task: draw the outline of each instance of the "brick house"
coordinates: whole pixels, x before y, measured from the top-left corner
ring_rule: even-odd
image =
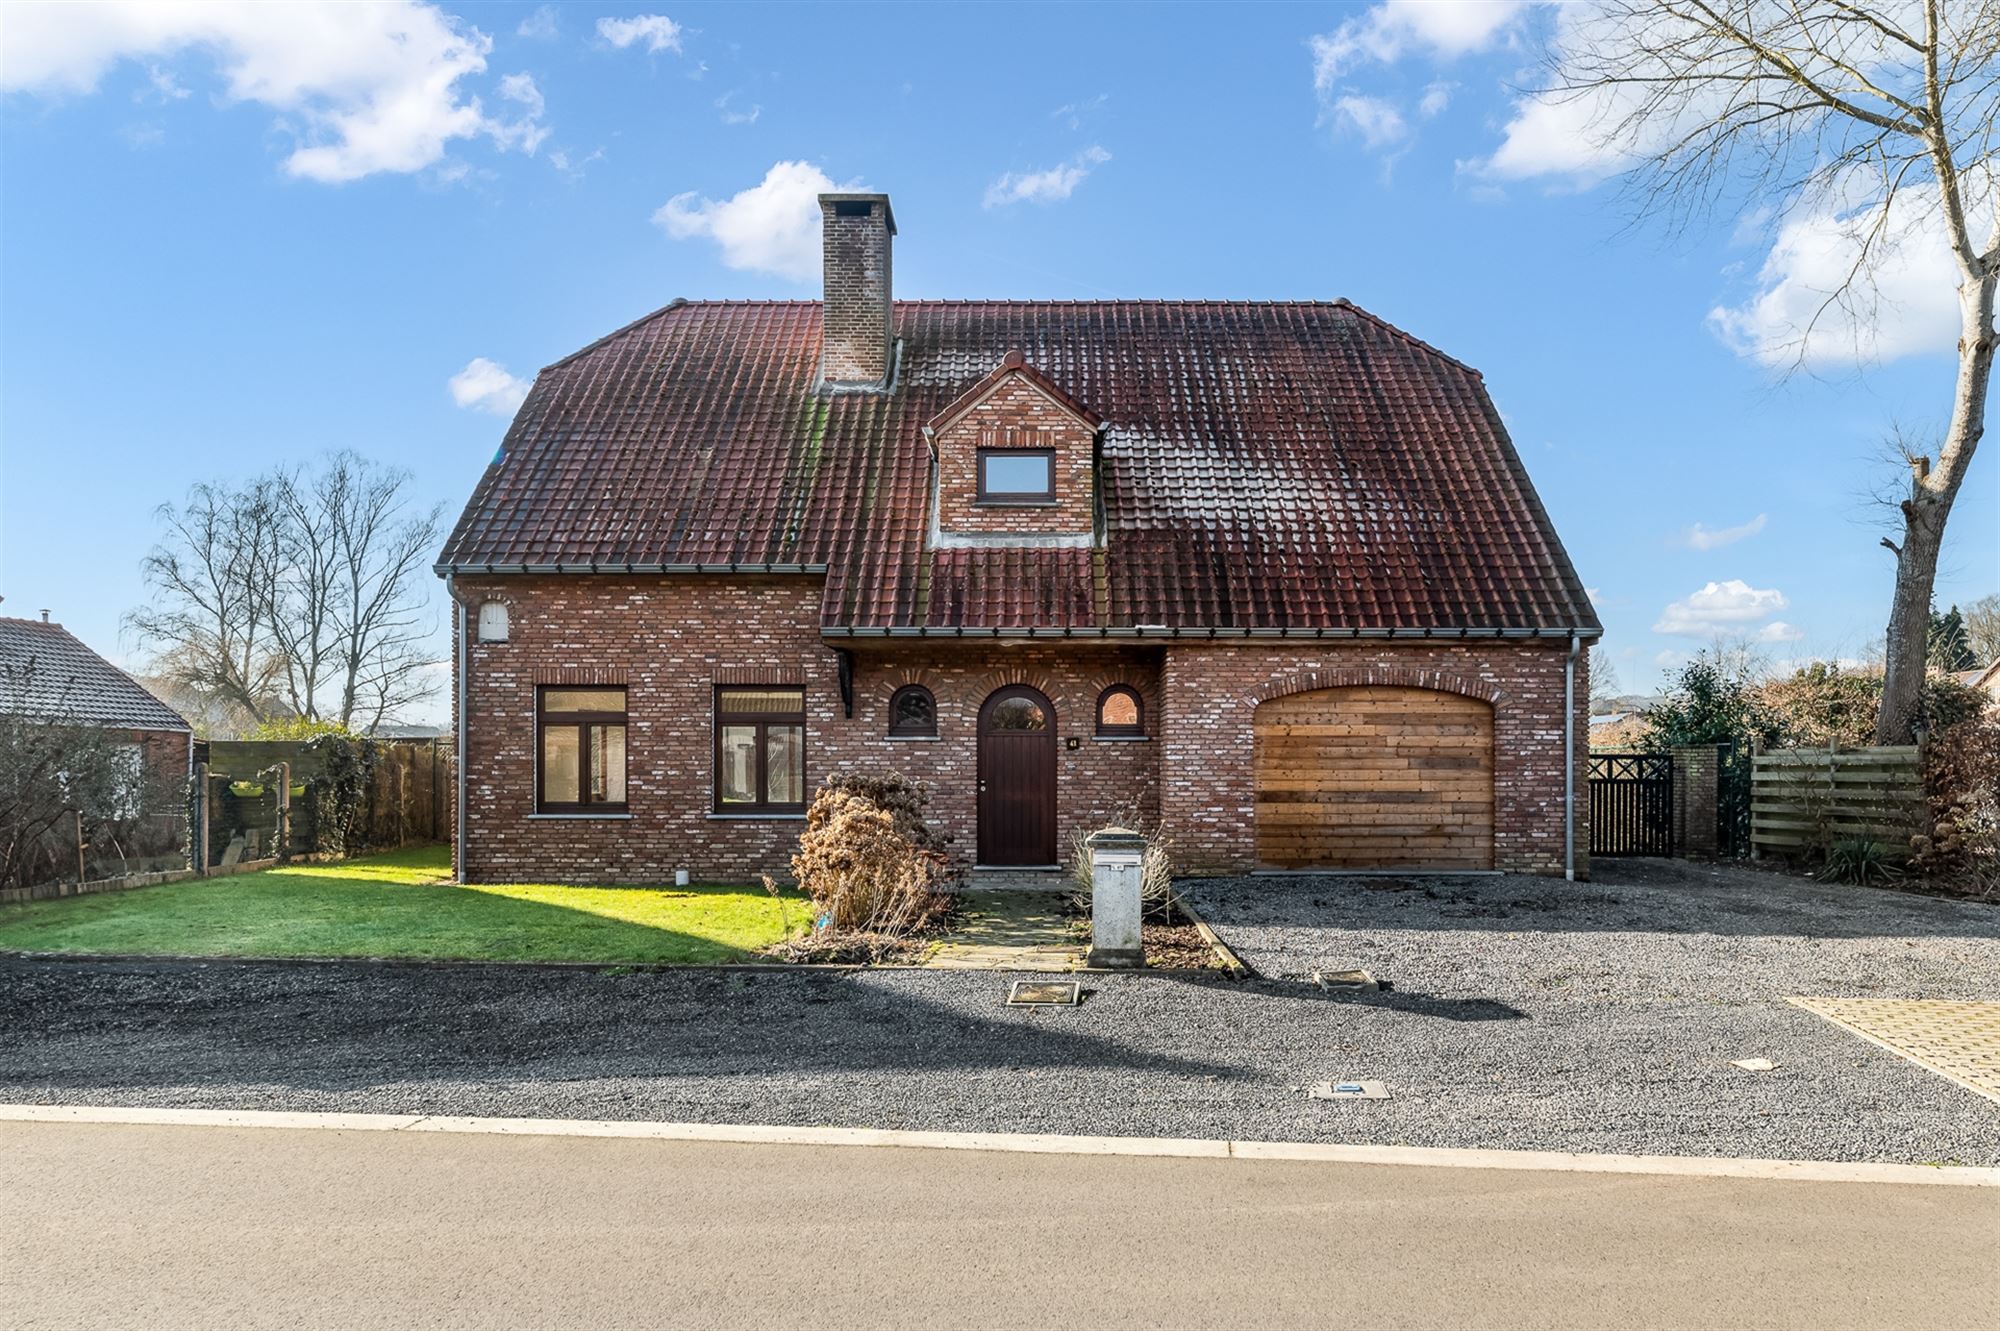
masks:
[[[1584,649],[1602,630],[1477,372],[1349,303],[893,301],[893,216],[886,195],[824,195],[824,301],[674,302],[541,371],[438,562],[458,610],[456,692],[462,750],[460,872],[469,880],[657,881],[682,868],[705,880],[784,870],[813,786],[832,772],[899,770],[930,785],[935,815],[977,866],[1051,866],[1079,832],[1135,816],[1172,833],[1183,872],[1396,867],[1583,871]]]
[[[129,759],[140,795],[136,805],[115,820],[112,837],[134,858],[167,854],[184,845],[183,792],[192,770],[194,734],[187,720],[56,622],[0,616],[0,714],[99,730]]]

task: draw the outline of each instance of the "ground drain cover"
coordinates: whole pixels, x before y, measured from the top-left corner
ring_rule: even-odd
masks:
[[[1080,983],[1075,981],[1016,981],[1011,984],[1006,1006],[1025,1006],[1078,1005],[1080,998]]]
[[[1383,1082],[1369,1080],[1352,1081],[1327,1081],[1314,1084],[1308,1090],[1312,1099],[1387,1099],[1392,1097]]]
[[[1364,969],[1339,971],[1328,971],[1314,970],[1313,980],[1322,990],[1332,993],[1368,993],[1377,992],[1383,987],[1370,972]]]

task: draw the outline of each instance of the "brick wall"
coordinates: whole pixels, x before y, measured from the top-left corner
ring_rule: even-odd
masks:
[[[1500,868],[1546,873],[1562,872],[1562,642],[1321,646],[1032,644],[939,640],[856,646],[853,718],[843,716],[835,654],[817,632],[821,585],[818,577],[633,577],[460,578],[458,590],[473,612],[489,596],[510,606],[510,642],[470,645],[466,870],[473,881],[659,882],[685,867],[698,879],[737,880],[784,869],[802,824],[795,819],[712,819],[712,688],[717,682],[802,684],[806,691],[808,785],[836,771],[901,771],[933,788],[933,814],[968,863],[976,847],[976,719],[980,704],[997,687],[1027,682],[1047,695],[1057,716],[1058,845],[1132,811],[1170,828],[1189,872],[1241,871],[1254,867],[1251,721],[1257,700],[1303,688],[1374,682],[1451,688],[1495,704],[1496,852]],[[537,683],[623,683],[628,690],[628,818],[534,818],[534,702]],[[1148,742],[1095,740],[1094,700],[1111,683],[1133,684],[1145,698]],[[887,701],[898,686],[926,684],[938,702],[938,740],[888,739]],[[1587,870],[1585,754],[1588,686],[1580,656],[1576,684],[1578,870]]]
[[[1720,766],[1718,748],[1712,745],[1674,747],[1670,750],[1673,782],[1675,844],[1679,855],[1695,858],[1714,858],[1718,852],[1718,806]]]
[[[1183,870],[1190,872],[1235,872],[1254,867],[1255,833],[1253,716],[1259,701],[1307,689],[1372,683],[1437,688],[1481,698],[1494,704],[1496,868],[1559,875],[1564,866],[1562,710],[1566,643],[1536,640],[1445,645],[1374,643],[1327,647],[1276,643],[1256,646],[1173,644],[1166,649],[1161,688],[1169,724],[1162,733],[1162,819],[1176,839]],[[1575,685],[1576,867],[1581,877],[1588,869],[1586,655],[1579,652]]]
[[[887,224],[887,201],[870,201],[866,216],[841,216],[837,199],[822,199],[824,283],[822,377],[832,383],[881,385],[889,378],[892,330],[892,240]]]
[[[1029,683],[1048,696],[1057,720],[1058,846],[1137,807],[1144,818],[1155,818],[1157,743],[1094,739],[1095,698],[1109,683],[1133,684],[1158,715],[1158,651],[1095,645],[1066,648],[974,642],[905,643],[856,651],[853,718],[843,716],[835,654],[818,635],[819,578],[688,576],[665,578],[460,578],[458,587],[474,614],[480,600],[500,598],[510,607],[510,642],[471,645],[466,870],[473,881],[657,882],[686,867],[698,879],[737,880],[784,870],[802,825],[797,819],[712,819],[712,687],[719,682],[803,684],[807,693],[807,784],[815,786],[832,772],[898,770],[932,787],[934,819],[955,838],[954,851],[969,864],[976,846],[976,722],[979,706],[992,691],[1007,684]],[[627,686],[629,817],[621,819],[536,818],[534,812],[534,690],[538,683],[594,683]],[[938,704],[938,740],[888,739],[888,698],[906,682],[929,686]]]
[[[939,479],[939,524],[942,531],[968,533],[1089,534],[1094,526],[1094,433],[1088,426],[1018,373],[1002,381],[994,390],[937,436]],[[1054,504],[1046,506],[983,506],[976,503],[978,449],[1053,448]]]

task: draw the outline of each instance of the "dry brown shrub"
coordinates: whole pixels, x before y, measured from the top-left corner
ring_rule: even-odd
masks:
[[[2000,896],[2000,719],[1988,716],[1955,724],[1933,738],[1925,751],[1924,776],[1933,822],[1931,835],[1916,842],[1918,865],[1928,877],[1973,895]]]
[[[950,903],[943,890],[951,877],[946,838],[929,826],[923,813],[929,797],[923,787],[895,774],[877,777],[841,776],[830,778],[815,794],[791,868],[801,890],[812,901],[813,931],[806,949],[818,955],[833,950],[879,955],[899,942],[940,922]]]

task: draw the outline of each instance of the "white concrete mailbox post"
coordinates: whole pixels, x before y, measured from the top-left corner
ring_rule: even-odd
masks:
[[[1142,872],[1146,842],[1140,834],[1125,829],[1113,828],[1094,833],[1086,841],[1092,865],[1092,944],[1087,963],[1100,967],[1138,967],[1143,964],[1142,927]]]

